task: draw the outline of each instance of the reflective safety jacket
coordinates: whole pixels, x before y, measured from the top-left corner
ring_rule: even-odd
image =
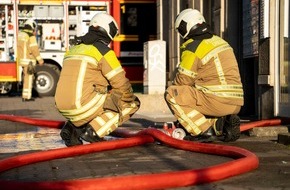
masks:
[[[208,39],[198,40],[190,39],[183,43],[181,47],[182,54],[181,55],[181,62],[178,69],[178,72],[174,80],[173,84],[178,85],[187,85],[198,89],[204,92],[208,96],[214,97],[220,101],[234,105],[243,105],[244,101],[243,96],[243,90],[238,65],[232,48],[225,40],[213,34],[213,37]]]
[[[113,90],[117,91],[121,94],[120,99],[125,97],[126,99],[134,96],[130,82],[125,76],[125,72],[122,67],[115,54],[109,47],[100,42],[90,45],[80,44],[72,47],[66,54],[63,62],[63,66],[57,86],[55,97],[56,105],[60,112],[60,113],[71,121],[77,126],[79,126],[88,122],[102,112],[102,107],[106,99],[106,95],[108,91],[109,84]]]
[[[18,64],[20,64],[22,66],[26,66],[31,62],[35,65],[37,60],[40,64],[43,64],[43,59],[41,58],[39,49],[36,38],[33,34],[32,36],[32,31],[28,31],[25,30],[21,31],[20,31],[18,35],[17,54],[17,58]]]

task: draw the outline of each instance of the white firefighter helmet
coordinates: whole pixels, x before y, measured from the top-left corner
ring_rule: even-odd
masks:
[[[175,29],[178,31],[182,38],[186,38],[190,32],[198,27],[198,24],[205,22],[205,20],[203,16],[198,10],[189,8],[184,10],[178,14],[175,20]]]
[[[33,31],[36,27],[36,23],[33,19],[29,19],[24,22],[24,26],[27,25],[31,27]]]
[[[105,30],[104,31],[109,37],[111,40],[115,37],[117,36],[118,32],[118,27],[117,23],[114,18],[110,15],[106,13],[97,13],[92,19],[90,22],[90,26],[98,27],[96,26],[98,26]]]

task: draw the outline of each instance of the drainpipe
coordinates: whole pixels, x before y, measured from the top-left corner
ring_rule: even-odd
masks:
[[[279,20],[279,0],[276,0],[275,3],[275,21],[274,28],[275,26],[274,37],[274,77],[274,116],[278,116],[279,112],[279,101],[280,83],[279,79],[280,77],[280,73],[279,64],[280,66],[279,59],[280,52],[279,49],[279,29],[280,25]]]

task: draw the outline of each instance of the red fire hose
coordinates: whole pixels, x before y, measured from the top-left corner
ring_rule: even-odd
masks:
[[[231,161],[202,169],[197,169],[151,174],[135,175],[89,179],[77,180],[55,181],[33,182],[25,182],[0,180],[0,185],[1,189],[28,189],[30,190],[35,189],[39,190],[54,189],[68,190],[79,189],[89,190],[102,189],[118,190],[129,189],[143,190],[148,189],[159,189],[190,186],[197,184],[213,182],[248,172],[257,168],[259,163],[258,159],[256,155],[244,149],[236,147],[215,144],[203,143],[179,140],[168,136],[156,129],[150,128],[137,132],[118,129],[115,132],[118,136],[127,137],[122,139],[102,142],[44,151],[17,156],[8,158],[0,161],[0,172],[2,172],[15,168],[34,163],[46,161],[54,159],[64,158],[109,150],[119,149],[141,145],[154,142],[156,140],[172,147],[183,150],[229,157],[235,159]],[[39,126],[43,126],[53,128],[60,128],[64,122],[60,121],[54,121],[28,118],[20,116],[0,115],[0,120],[5,120],[24,123]],[[241,125],[241,132],[254,127],[262,126],[279,125],[282,121],[278,119],[259,121]]]

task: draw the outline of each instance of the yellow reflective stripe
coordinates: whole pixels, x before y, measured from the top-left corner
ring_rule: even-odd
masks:
[[[173,104],[173,106],[177,111],[180,115],[181,119],[185,121],[185,122],[189,124],[188,125],[184,127],[189,131],[193,131],[193,133],[197,135],[201,133],[202,132],[198,127],[184,112],[181,108],[176,102],[174,98],[169,99],[171,100],[169,101],[173,103],[172,106]]]
[[[127,115],[134,109],[132,108],[124,108],[126,109],[122,110],[122,115]],[[133,107],[136,107],[135,103],[134,105],[130,105]]]
[[[101,125],[102,127],[97,131],[95,132],[99,135],[98,136],[102,138],[103,137],[107,135],[112,132],[112,127],[114,124],[117,128],[117,124],[119,119],[119,114],[116,113],[116,115],[108,120],[108,121]],[[94,120],[96,121],[100,124],[98,120],[100,119],[95,120],[97,119]]]
[[[20,38],[20,40],[23,41],[24,45],[23,43],[23,55],[26,59],[27,53],[27,49],[26,45],[27,47],[27,43],[29,39],[29,38],[28,34],[22,32],[20,36],[19,34]]]
[[[23,98],[30,99],[32,96],[32,90],[30,89],[23,89],[22,96]]]
[[[84,60],[82,60],[79,71],[78,76],[78,78],[76,86],[76,94],[75,101],[76,99],[75,105],[77,109],[81,107],[82,107],[81,102],[83,86],[85,75],[86,74],[87,62]]]
[[[206,118],[204,117],[202,117],[196,120],[195,121],[194,123],[198,126],[204,125],[207,121],[208,122]]]
[[[205,55],[201,60],[202,64],[205,64],[212,58],[217,54],[223,51],[231,49],[231,50],[233,49],[229,46],[231,45],[226,44],[224,45],[223,45],[214,49]]]
[[[97,66],[98,64],[96,60],[96,59],[93,58],[93,57],[82,55],[71,55],[67,56],[63,59],[66,60],[82,60],[88,62],[90,64]]]
[[[26,82],[27,88],[23,89],[22,95],[24,99],[25,98],[30,99],[32,95],[33,79],[34,79],[33,75],[29,75],[27,74],[28,75],[27,80],[27,84]]]
[[[181,66],[178,68],[178,71],[183,74],[191,77],[194,78],[197,76],[197,73],[186,69]]]
[[[33,88],[33,83],[34,77],[33,73],[31,76],[29,73],[28,78],[28,88],[31,89]],[[30,90],[30,94],[32,91],[33,90]]]
[[[224,93],[220,92],[213,92],[213,94],[220,97],[231,98],[243,98],[243,93],[241,93],[235,92],[237,93],[229,92],[222,92]]]
[[[242,85],[206,85],[202,87],[198,85],[196,85],[196,88],[206,88],[212,91],[216,91],[214,92],[219,91],[242,91],[243,89]]]
[[[112,113],[114,112],[106,112],[105,114],[109,119],[113,118],[115,114]]]
[[[101,99],[96,105],[86,112],[77,116],[74,116],[69,119],[72,121],[77,121],[87,118],[92,115],[102,106],[105,101],[106,97],[104,96],[102,97],[101,98]]]
[[[187,114],[190,118],[192,118],[198,115],[200,113],[195,110],[193,110]]]
[[[104,57],[110,66],[111,66],[112,70],[119,68],[121,65],[114,52],[114,51],[111,50],[105,54]]]
[[[101,126],[105,125],[106,123],[106,121],[102,118],[99,116],[98,116],[93,120],[95,121]]]
[[[105,75],[105,77],[109,80],[116,75],[122,72],[123,70],[123,69],[121,66],[117,68],[113,70],[112,70]]]
[[[19,60],[20,64],[24,65],[28,65],[31,61],[33,64],[36,64],[36,61],[33,59],[21,59]]]
[[[199,126],[203,125],[207,122],[209,121],[204,117],[196,110],[193,110],[187,114],[190,118],[191,118],[195,117],[199,115],[201,116],[203,117],[201,117],[198,119],[197,119],[194,121],[195,125]]]
[[[217,55],[215,56],[214,57],[214,61],[216,68],[220,83],[223,85],[227,84],[226,79],[224,75],[223,69],[221,65],[221,63],[218,55]]]
[[[220,97],[229,98],[243,98],[243,92],[242,90],[238,90],[241,92],[236,91],[236,92],[229,91],[229,92],[224,91],[220,92],[212,91],[211,90],[201,86],[196,85],[195,87],[199,90],[203,91],[205,93],[212,94]]]
[[[102,104],[106,98],[107,94],[96,94],[96,96],[89,102],[80,108],[76,109],[68,110],[59,110],[62,114],[63,115],[67,117],[72,116],[76,116],[81,114],[89,110],[90,109],[100,106],[100,104]]]

